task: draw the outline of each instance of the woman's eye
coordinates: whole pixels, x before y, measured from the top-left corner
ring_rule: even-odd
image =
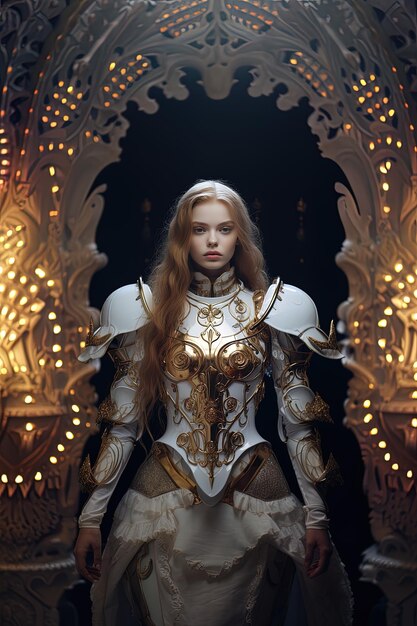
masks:
[[[231,232],[232,228],[228,226],[226,227],[222,227],[221,231],[222,233],[226,233],[226,234]]]
[[[204,233],[204,231],[203,227],[194,227],[193,232],[196,234],[200,234]]]

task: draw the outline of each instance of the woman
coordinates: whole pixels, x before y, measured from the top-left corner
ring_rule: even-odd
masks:
[[[128,285],[113,292],[104,304],[99,328],[87,338],[87,345],[79,357],[82,361],[103,356],[108,347],[117,369],[109,398],[100,407],[99,418],[109,423],[95,467],[91,469],[88,457],[80,473],[92,493],[79,518],[80,531],[75,550],[78,571],[94,584],[92,590],[94,624],[105,626],[133,623],[189,626],[255,624],[269,624],[273,613],[285,605],[285,589],[290,579],[287,554],[296,565],[309,625],[351,624],[349,584],[339,559],[330,542],[326,507],[316,487],[326,479],[331,463],[324,468],[314,421],[330,419],[327,405],[309,389],[306,368],[313,351],[330,358],[341,358],[332,328],[329,337],[319,328],[316,307],[305,293],[278,280],[268,288],[258,233],[239,194],[219,181],[200,181],[188,190],[177,203],[161,258],[151,274],[150,285]],[[112,493],[135,444],[147,426],[146,417],[159,399],[164,404],[168,421],[164,435],[156,441],[117,509],[112,529],[101,563],[100,523]],[[255,429],[255,415],[264,390],[263,376],[271,362],[278,401],[278,428],[281,439],[286,442],[304,501],[304,506],[292,495],[271,448]],[[87,567],[86,556],[91,549],[94,554],[94,564]]]

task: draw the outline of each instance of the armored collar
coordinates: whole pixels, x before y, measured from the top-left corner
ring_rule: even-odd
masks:
[[[239,281],[236,279],[234,267],[232,267],[223,273],[213,282],[205,275],[199,272],[195,272],[189,290],[195,295],[203,297],[217,297],[231,294],[239,288]]]

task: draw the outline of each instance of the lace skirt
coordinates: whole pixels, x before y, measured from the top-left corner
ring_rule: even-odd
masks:
[[[160,470],[152,454],[139,470],[138,474],[117,508],[108,542],[104,552],[101,578],[92,588],[94,626],[138,625],[173,626],[235,626],[251,624],[258,626],[270,624],[272,615],[284,614],[294,562],[299,576],[309,626],[346,626],[351,624],[351,594],[348,579],[335,549],[327,572],[311,580],[305,575],[303,566],[305,528],[303,507],[281,479],[281,471],[273,453],[269,451],[245,491],[229,490],[222,502],[210,507],[198,500],[192,485],[173,489],[165,475],[158,476]],[[231,483],[243,488],[241,477],[251,461],[249,456],[240,460],[233,472]],[[173,457],[174,464],[180,473],[184,468],[179,457]],[[148,578],[153,580],[153,589],[146,582]],[[164,492],[153,495],[157,489]]]

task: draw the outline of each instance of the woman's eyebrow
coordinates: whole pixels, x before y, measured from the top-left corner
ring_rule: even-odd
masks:
[[[217,224],[217,226],[230,225],[234,225],[234,224],[233,220],[227,220],[227,221]],[[198,225],[209,226],[209,224],[203,222],[197,221],[193,221],[192,224],[194,225]]]

